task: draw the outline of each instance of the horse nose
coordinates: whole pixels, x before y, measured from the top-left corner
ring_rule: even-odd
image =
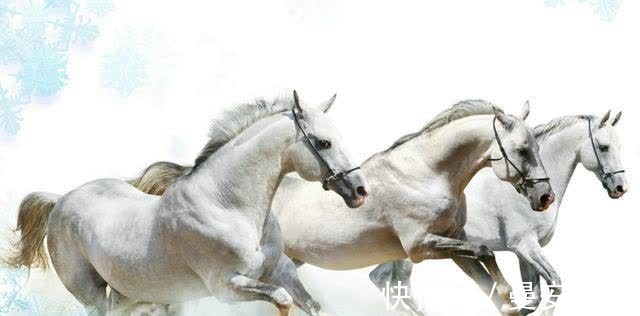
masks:
[[[365,197],[369,194],[368,193],[365,188],[364,186],[358,186],[356,189],[356,193],[360,196]]]
[[[541,204],[545,209],[554,202],[555,199],[553,195],[551,194],[543,194],[540,198],[540,202]]]
[[[617,185],[616,187],[616,191],[620,193],[624,193],[625,191],[623,186],[621,185]]]

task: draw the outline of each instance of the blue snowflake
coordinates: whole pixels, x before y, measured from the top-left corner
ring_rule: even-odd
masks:
[[[79,43],[86,44],[92,42],[96,39],[99,34],[99,31],[96,25],[91,23],[91,20],[80,17],[79,21],[75,26],[73,31],[74,35],[74,40]]]
[[[28,274],[27,269],[11,269],[4,267],[0,267],[0,314],[7,314],[13,312],[24,310],[28,305],[28,299],[22,292],[23,285],[26,281]]]
[[[17,69],[17,73],[12,74],[19,86],[19,94],[15,97],[10,97],[2,90],[2,102],[0,106],[0,130],[11,135],[15,135],[19,129],[22,120],[21,113],[21,106],[33,96],[50,96],[56,93],[66,85],[68,81],[67,71],[69,50],[72,44],[87,44],[92,42],[99,36],[99,30],[90,17],[80,13],[80,6],[77,0],[0,0],[0,66],[9,65],[11,70]],[[99,14],[106,14],[113,5],[109,6],[109,0],[103,0],[103,7],[108,9],[101,10]],[[92,4],[92,9],[87,9],[93,13],[98,5],[96,0],[89,0]]]
[[[28,95],[47,96],[53,95],[63,87],[67,82],[68,78],[66,73],[67,59],[65,52],[56,49],[48,45],[44,44],[34,48],[28,56],[23,56],[22,63],[22,69],[16,76],[21,85],[23,93]]]
[[[622,4],[622,0],[582,0],[582,2],[587,2],[593,6],[594,10],[594,14],[598,15],[604,21],[613,21],[615,18]]]
[[[62,10],[69,10],[74,3],[74,0],[46,0],[45,3],[47,8],[57,9]]]
[[[24,96],[9,96],[7,92],[0,86],[0,127],[3,131],[9,135],[16,135],[20,128],[21,123],[23,119],[21,115],[21,106],[28,103]]]
[[[23,26],[22,32],[31,36],[35,37],[39,39],[44,38],[49,21],[50,9],[48,8],[46,3],[41,3],[30,1],[29,0],[29,4],[20,11],[16,11],[15,14],[19,15],[21,18]]]
[[[89,11],[99,16],[103,16],[109,13],[113,10],[115,6],[113,0],[87,0],[87,7]]]
[[[121,47],[112,52],[107,54],[103,57],[102,72],[102,79],[106,87],[112,88],[119,92],[122,96],[129,96],[134,90],[143,86],[147,80],[147,67],[145,57],[135,49]]]
[[[66,301],[54,300],[45,295],[32,295],[29,300],[29,304],[24,309],[26,315],[31,316],[86,316],[87,314],[84,309],[80,304]]]

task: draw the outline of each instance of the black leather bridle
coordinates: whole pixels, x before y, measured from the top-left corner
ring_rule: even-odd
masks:
[[[322,186],[324,190],[329,190],[329,183],[341,180],[349,174],[354,171],[360,169],[360,166],[344,171],[338,172],[337,173],[331,168],[327,162],[322,156],[303,128],[299,121],[297,114],[293,108],[292,110],[293,118],[297,126],[303,134],[304,138],[309,145],[313,152],[328,170],[328,174],[322,182]]]
[[[496,125],[497,115],[493,120],[493,129],[496,141],[498,145],[502,155],[502,157],[498,158],[489,158],[489,161],[498,161],[504,159],[507,163],[513,167],[520,176],[520,180],[513,185],[517,192],[520,193],[526,189],[526,187],[532,187],[536,184],[540,182],[549,182],[550,179],[548,177],[542,178],[529,178],[509,159],[505,149],[504,148],[500,138],[497,131]]]
[[[596,147],[595,142],[592,131],[591,124],[591,119],[587,118],[588,122],[589,136],[594,154],[596,158],[597,164],[598,162],[598,167],[601,173],[601,182],[603,186],[606,189],[608,189],[606,183],[606,179],[611,177],[616,174],[626,172],[623,169],[611,172],[607,172],[602,164]]]

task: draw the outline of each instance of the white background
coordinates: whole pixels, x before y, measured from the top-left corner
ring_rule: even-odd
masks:
[[[357,1],[320,0],[240,1],[214,3],[181,1],[171,5],[153,1],[118,1],[114,12],[102,21],[100,37],[91,48],[73,51],[69,58],[69,83],[56,97],[25,108],[23,127],[16,138],[0,141],[0,226],[5,236],[15,222],[17,204],[24,194],[39,190],[62,193],[98,177],[131,177],[151,162],[163,160],[191,163],[206,140],[208,122],[222,107],[259,97],[270,97],[289,93],[294,87],[309,104],[318,102],[337,92],[339,96],[331,114],[341,129],[357,162],[384,148],[400,136],[416,130],[437,113],[461,99],[483,98],[503,106],[509,112],[518,113],[524,100],[531,100],[531,126],[558,116],[572,114],[603,114],[609,108],[624,111],[619,128],[630,191],[622,200],[611,201],[594,176],[579,166],[566,195],[553,242],[544,250],[563,279],[563,292],[556,315],[609,315],[633,312],[640,278],[637,273],[637,182],[634,176],[640,154],[638,111],[640,1],[624,1],[615,21],[603,22],[589,5],[571,0],[559,8],[546,8],[541,1]],[[491,303],[474,284],[448,260],[424,262],[414,269],[413,284],[421,284],[428,290],[424,303],[430,315],[497,315]],[[368,280],[369,269],[337,272],[306,266],[299,270],[304,283],[328,311],[338,315],[395,315],[384,311],[384,303]],[[151,57],[149,83],[125,98],[102,86],[100,78],[101,56],[116,43],[118,33],[154,34],[144,51]],[[195,304],[191,312],[209,316],[213,310],[225,311],[216,315],[268,314],[276,311],[262,302],[228,306],[209,301]],[[73,302],[54,275],[34,273],[28,289]],[[499,254],[500,265],[514,285],[520,282],[515,255]]]

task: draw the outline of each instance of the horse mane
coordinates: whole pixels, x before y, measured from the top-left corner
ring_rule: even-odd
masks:
[[[537,140],[543,140],[555,134],[584,120],[595,120],[596,117],[591,115],[575,115],[571,116],[564,116],[552,119],[552,120],[545,124],[540,124],[534,128],[534,134]]]
[[[494,114],[494,108],[500,112],[504,112],[501,108],[487,101],[478,99],[474,100],[465,100],[457,103],[437,115],[423,127],[419,131],[405,135],[398,139],[387,149],[383,152],[388,152],[409,141],[425,133],[431,132],[452,122],[469,116]]]
[[[137,177],[133,179],[129,179],[127,182],[138,189],[148,194],[162,195],[167,188],[180,178],[188,175],[213,154],[223,146],[259,120],[277,113],[281,113],[292,109],[294,105],[293,99],[289,97],[282,97],[269,101],[262,99],[258,99],[252,102],[240,104],[227,109],[220,115],[213,120],[209,132],[209,140],[200,152],[193,166],[185,166],[165,161],[161,161],[154,163],[149,166]]]
[[[264,99],[259,99],[253,102],[236,105],[224,111],[220,116],[215,118],[211,125],[209,133],[209,140],[203,148],[195,161],[194,169],[197,167],[219,149],[227,143],[259,120],[266,117],[292,109],[294,104],[292,98],[282,98],[277,98],[272,101],[267,101]]]

